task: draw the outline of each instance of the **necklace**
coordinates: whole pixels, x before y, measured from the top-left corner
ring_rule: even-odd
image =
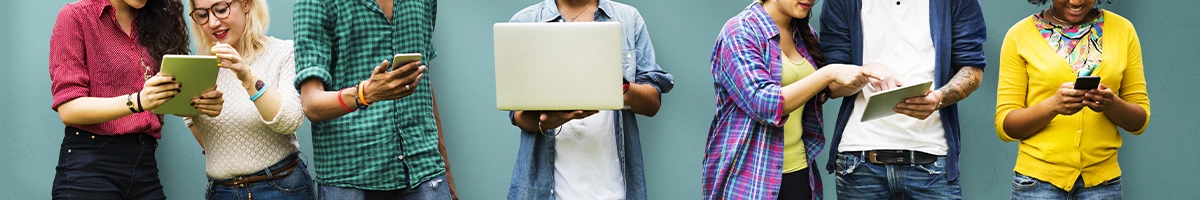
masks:
[[[571,19],[567,21],[569,22],[573,22],[577,21],[576,19],[591,8],[591,4],[589,1],[589,4],[585,5],[584,9],[583,9],[577,13],[572,17],[569,18]],[[564,11],[567,9],[561,9]]]

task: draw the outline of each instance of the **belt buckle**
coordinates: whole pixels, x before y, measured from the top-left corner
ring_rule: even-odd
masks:
[[[232,186],[239,188],[244,188],[246,187],[245,183],[241,182],[243,181],[243,178],[242,177],[238,177],[232,182],[231,183]]]
[[[867,151],[868,157],[868,161],[875,164],[888,164],[878,160],[877,155],[878,157],[878,151]]]

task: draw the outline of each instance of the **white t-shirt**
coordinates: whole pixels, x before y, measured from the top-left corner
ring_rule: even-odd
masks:
[[[862,1],[861,21],[863,30],[863,64],[877,62],[885,65],[897,72],[900,78],[907,84],[934,80],[935,54],[930,27],[930,5],[928,0],[889,0],[885,1]],[[899,114],[867,122],[859,121],[867,104],[865,96],[877,92],[871,87],[864,87],[862,95],[856,96],[854,109],[847,124],[838,151],[859,151],[889,149],[915,150],[936,155],[946,155],[948,148],[940,114],[935,112],[923,121],[905,115]]]
[[[572,120],[562,126],[560,131],[556,138],[556,153],[554,161],[555,168],[554,172],[555,186],[554,193],[557,199],[569,200],[584,199],[625,199],[625,185],[624,176],[617,152],[615,121],[615,111],[601,111],[596,114],[580,120]]]

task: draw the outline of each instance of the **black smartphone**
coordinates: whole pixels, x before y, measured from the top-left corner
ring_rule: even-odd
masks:
[[[1096,89],[1099,85],[1101,79],[1097,76],[1085,76],[1081,77],[1078,77],[1075,82],[1074,89],[1081,90],[1087,90]]]

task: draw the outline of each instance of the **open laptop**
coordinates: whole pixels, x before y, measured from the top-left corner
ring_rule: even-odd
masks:
[[[497,106],[499,110],[618,110],[623,108],[622,83],[622,37],[620,24],[616,22],[574,22],[570,23],[498,23],[494,25],[494,41]]]

